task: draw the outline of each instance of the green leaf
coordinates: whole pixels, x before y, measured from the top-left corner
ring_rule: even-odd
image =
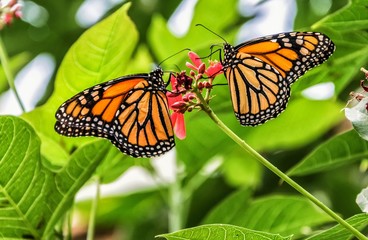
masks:
[[[323,27],[327,27],[335,31],[340,33],[345,32],[349,32],[368,29],[368,9],[366,5],[368,1],[364,0],[351,0],[347,5],[338,11],[330,15],[323,20],[316,23],[316,24],[312,26],[316,28],[323,24]]]
[[[30,125],[20,118],[8,116],[0,117],[0,195],[0,235],[4,238],[31,238],[39,239],[43,236],[47,236],[45,239],[53,238],[54,233],[53,228],[60,218],[69,208],[73,200],[76,193],[93,174],[98,164],[105,156],[111,145],[106,141],[100,140],[84,146],[76,151],[65,166],[57,172],[53,172],[51,169],[44,165],[40,153],[40,140]]]
[[[341,8],[317,22],[310,27],[306,27],[300,30],[310,30],[322,32],[329,36],[336,45],[336,50],[332,57],[325,63],[309,72],[302,78],[307,81],[299,81],[293,86],[294,92],[300,91],[317,83],[326,82],[333,82],[335,86],[335,93],[338,94],[345,90],[348,85],[359,72],[359,69],[367,64],[368,58],[368,32],[366,32],[368,20],[368,10],[366,6],[366,0],[351,0],[347,5]],[[303,14],[299,21],[298,25],[305,24],[307,18],[311,17],[310,11],[298,11],[298,15]],[[298,1],[299,9],[306,9],[304,5],[311,5],[311,1]],[[333,9],[329,9],[332,11],[343,4],[343,1],[333,1],[331,4]],[[315,4],[321,4],[316,2]]]
[[[344,227],[339,224],[321,233],[315,235],[311,237],[307,238],[307,240],[321,240],[319,239],[328,240],[345,240],[352,239],[352,235],[350,231],[349,231]],[[368,226],[368,215],[366,214],[358,214],[346,220],[349,224],[358,229],[362,229],[367,226]]]
[[[61,216],[69,209],[76,194],[79,190],[94,174],[98,165],[102,162],[112,147],[110,143],[106,140],[100,139],[93,142],[86,144],[79,148],[72,154],[68,163],[60,170],[57,173],[50,181],[52,183],[49,190],[45,192],[46,196],[45,203],[50,210],[50,216],[46,216],[49,218],[46,222],[45,236],[52,236],[54,233],[53,229],[55,225],[60,219]]]
[[[307,156],[297,165],[290,170],[289,169],[288,175],[293,176],[301,176],[315,173],[323,171],[327,171],[334,168],[353,163],[362,159],[368,157],[368,142],[361,139],[359,135],[353,130],[347,132],[340,135],[335,136],[319,146]]]
[[[346,5],[349,0],[329,1],[314,1],[296,0],[297,8],[299,11],[296,12],[296,16],[294,22],[294,28],[303,31],[308,31],[312,25],[318,21],[325,16],[327,16],[332,13],[340,9]],[[328,9],[328,5],[331,7]]]
[[[304,227],[314,227],[327,222],[332,221],[330,217],[318,209],[309,201],[303,198],[295,196],[281,196],[283,195],[265,197],[253,201],[249,203],[247,197],[246,193],[238,192],[227,199],[206,218],[206,223],[222,222],[221,217],[225,218],[225,223],[231,224],[244,227],[251,229],[273,233],[277,233],[285,235],[293,234],[296,235],[300,235]],[[222,216],[218,212],[227,214],[225,209],[227,209],[228,217]]]
[[[104,82],[124,74],[136,45],[138,40],[138,34],[134,24],[127,14],[130,4],[125,4],[111,15],[84,32],[72,46],[66,54],[58,71],[55,83],[55,91],[46,104],[22,116],[31,123],[38,132],[53,139],[58,142],[64,141],[64,146],[71,148],[71,145],[79,145],[91,140],[86,140],[61,137],[55,133],[54,128],[55,119],[54,115],[60,105],[69,98],[88,87]]]
[[[29,235],[39,239],[40,235],[38,228],[42,228],[45,223],[44,217],[40,214],[44,208],[40,203],[45,201],[45,193],[44,188],[48,186],[46,180],[46,175],[42,170],[39,151],[40,141],[31,127],[23,121],[14,117],[0,117],[0,173],[0,202],[2,203],[0,209],[0,231],[2,238],[20,238]]]
[[[326,17],[312,26],[313,30],[324,32],[331,38],[336,45],[336,51],[330,61],[327,62],[329,66],[324,68],[324,72],[328,72],[329,77],[328,80],[334,82],[336,93],[339,93],[345,89],[348,84],[359,71],[359,69],[367,64],[368,56],[368,34],[367,30],[368,16],[368,10],[366,6],[366,0],[350,0],[346,6],[331,14]]]
[[[256,240],[271,240],[291,239],[291,237],[283,237],[277,234],[273,234],[262,232],[252,230],[230,225],[222,224],[212,224],[208,225],[204,225],[192,228],[190,228],[167,234],[162,234],[155,237],[164,238],[168,240],[205,240],[209,239],[214,240],[245,240],[249,239]]]
[[[323,81],[329,81],[335,83],[335,93],[338,94],[342,92],[354,78],[357,75],[361,75],[360,68],[366,65],[368,60],[368,31],[358,32],[350,32],[345,34],[341,34],[338,32],[330,31],[332,32],[324,32],[332,39],[336,45],[336,50],[333,56],[326,64],[322,65],[323,69],[320,69],[326,72],[328,77]],[[357,86],[359,83],[357,81]]]

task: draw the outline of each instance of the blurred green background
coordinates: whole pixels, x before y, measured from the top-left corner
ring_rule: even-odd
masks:
[[[205,30],[193,25],[200,23],[215,31],[234,45],[255,37],[286,31],[320,31],[326,33],[337,44],[337,50],[331,60],[307,74],[292,87],[292,96],[288,109],[278,118],[256,128],[244,128],[239,126],[233,115],[227,87],[216,87],[213,91],[215,95],[211,105],[222,120],[248,143],[282,170],[288,170],[302,159],[312,150],[331,137],[350,128],[341,111],[349,97],[348,93],[358,87],[363,75],[359,72],[359,68],[367,64],[367,27],[351,24],[346,19],[346,25],[333,25],[337,21],[331,13],[341,18],[348,17],[343,13],[349,1],[315,0],[226,1],[216,0],[151,0],[133,0],[128,13],[138,30],[139,40],[133,52],[131,64],[123,66],[125,73],[149,72],[159,62],[168,56],[185,48],[191,48],[203,56],[208,55],[211,44],[220,44],[222,40]],[[168,202],[173,176],[166,172],[175,170],[166,167],[176,161],[176,165],[185,170],[175,176],[182,186],[197,178],[198,186],[194,187],[188,201],[187,216],[183,226],[188,227],[199,225],[211,209],[237,189],[250,189],[253,199],[272,194],[296,194],[291,188],[284,184],[280,185],[277,177],[243,154],[240,149],[207,119],[203,113],[194,112],[186,115],[187,129],[187,138],[182,141],[177,140],[176,155],[172,154],[164,160],[155,159],[153,163],[142,160],[132,160],[125,166],[120,166],[121,173],[133,165],[140,165],[143,173],[131,174],[133,184],[126,177],[121,181],[128,185],[137,185],[135,179],[150,173],[157,177],[157,162],[162,161],[160,167],[171,180],[163,182],[159,187],[143,183],[141,188],[112,192],[100,201],[97,223],[101,239],[147,239],[168,231]],[[19,90],[29,111],[47,101],[53,92],[56,72],[69,48],[85,30],[117,9],[126,2],[118,0],[40,1],[24,1],[23,19],[3,29],[1,33],[10,57],[13,71],[18,74]],[[326,172],[312,174],[295,178],[299,183],[323,200],[344,217],[348,217],[360,211],[354,203],[356,194],[368,183],[368,178],[359,169],[359,163],[355,162],[344,168],[336,168]],[[75,211],[77,216],[76,239],[84,237],[90,202],[81,194]],[[9,100],[8,86],[3,72],[0,72],[0,113],[5,114],[20,114],[16,109],[16,102]],[[162,67],[167,70],[185,69],[186,56],[178,56],[165,62]],[[220,168],[210,175],[201,174],[206,165],[216,159],[222,161]],[[39,87],[21,89],[23,85],[37,83]],[[356,5],[368,6],[367,1],[351,1]],[[104,182],[110,182],[118,178],[118,174],[106,178]],[[221,76],[218,81],[224,83],[225,79]],[[121,51],[115,55],[125,55]],[[33,92],[29,98],[27,92]]]

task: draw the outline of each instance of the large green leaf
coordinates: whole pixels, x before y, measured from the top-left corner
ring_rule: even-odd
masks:
[[[205,240],[209,239],[214,240],[245,240],[249,239],[258,240],[274,240],[291,239],[291,237],[283,237],[277,234],[273,234],[251,230],[236,226],[223,224],[210,224],[182,230],[173,233],[165,234],[158,235],[157,237],[164,238],[168,240]]]
[[[218,222],[236,225],[251,229],[273,233],[278,233],[284,235],[294,234],[295,235],[300,235],[305,227],[315,227],[332,220],[328,215],[319,210],[310,202],[304,198],[293,196],[273,196],[261,198],[250,202],[248,198],[249,193],[241,191],[230,196],[210,213],[204,223],[218,223]]]
[[[349,231],[344,227],[339,224],[327,230],[323,231],[323,232],[307,238],[307,240],[321,240],[319,239],[328,240],[345,240],[352,239],[352,235],[350,231]],[[358,229],[362,229],[367,226],[368,226],[368,215],[366,214],[358,214],[346,220],[350,225]]]
[[[37,132],[41,132],[43,136],[52,138],[56,142],[64,141],[64,145],[84,143],[80,139],[74,140],[58,136],[54,131],[54,126],[55,120],[54,115],[61,103],[80,91],[86,88],[94,85],[114,78],[123,75],[139,38],[135,26],[127,14],[130,4],[124,4],[121,8],[105,19],[95,25],[82,34],[69,50],[65,56],[61,65],[58,71],[55,83],[55,91],[46,104],[23,116],[26,119],[34,126]],[[53,158],[49,154],[48,158]]]
[[[321,21],[316,23],[313,27],[320,27],[321,24],[323,27],[327,27],[341,33],[342,32],[349,32],[368,29],[368,17],[367,0],[350,0],[348,4],[344,7],[338,11],[330,15]]]
[[[76,193],[93,174],[98,164],[105,156],[111,144],[106,141],[100,140],[84,146],[76,151],[71,157],[67,165],[55,172],[51,169],[44,165],[40,153],[40,140],[29,124],[16,117],[5,116],[0,118],[0,196],[0,235],[4,238],[33,238],[38,239],[45,235],[47,240],[55,234],[53,228],[63,214],[67,211],[71,204]]]
[[[310,26],[317,22],[322,18],[340,9],[346,5],[350,0],[328,1],[314,1],[296,0],[297,8],[300,11],[297,11],[294,21],[294,28],[300,30],[309,30]]]
[[[305,175],[319,172],[324,171],[352,163],[363,159],[364,158],[368,157],[368,142],[363,140],[354,130],[352,130],[332,138],[327,141],[319,146],[307,156],[297,165],[287,173],[291,176],[301,176]]]

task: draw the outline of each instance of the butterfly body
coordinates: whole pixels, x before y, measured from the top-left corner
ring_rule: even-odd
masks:
[[[271,119],[276,117],[286,108],[290,95],[290,86],[308,70],[320,64],[329,58],[335,49],[335,46],[329,38],[322,33],[306,32],[289,32],[257,38],[234,47],[227,43],[224,44],[224,60],[222,61],[224,74],[228,82],[235,115],[241,124],[245,126],[254,126],[262,124]]]
[[[56,114],[57,121],[55,125],[55,130],[62,135],[73,137],[84,136],[95,136],[109,139],[118,148],[124,153],[134,157],[152,157],[159,156],[168,151],[175,146],[174,136],[169,114],[165,85],[162,79],[163,74],[162,69],[159,68],[148,74],[138,74],[125,76],[94,86],[83,91],[68,100],[60,106]]]

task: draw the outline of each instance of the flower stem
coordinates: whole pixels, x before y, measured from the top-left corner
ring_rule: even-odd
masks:
[[[100,181],[99,177],[97,177],[96,182],[96,194],[93,200],[92,199],[92,203],[89,221],[87,235],[87,240],[93,240],[94,238],[95,231],[96,213],[97,215],[98,202],[100,198]]]
[[[201,94],[196,90],[196,94],[201,103],[202,110],[206,112],[209,116],[218,126],[222,130],[233,140],[248,153],[270,170],[278,176],[296,190],[303,195],[320,208],[334,219],[352,233],[356,237],[361,240],[367,240],[368,238],[366,237],[360,232],[355,228],[348,223],[320,201],[301,186],[285,174],[256,151],[248,145],[245,141],[240,138],[219,119],[212,110],[206,102]]]
[[[16,89],[14,81],[14,77],[11,70],[9,65],[9,61],[8,56],[6,51],[5,46],[3,42],[1,36],[0,39],[0,60],[10,88],[11,88],[14,93],[17,100],[22,110],[22,112],[25,112],[25,108]]]

